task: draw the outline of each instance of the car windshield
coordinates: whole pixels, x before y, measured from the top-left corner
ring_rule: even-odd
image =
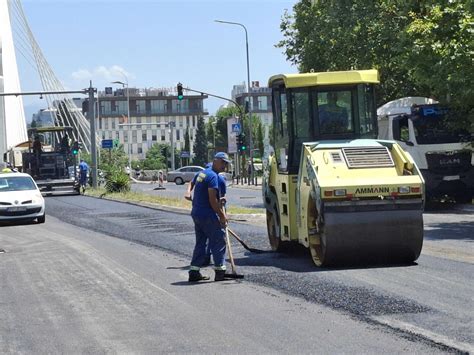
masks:
[[[26,176],[12,176],[10,177],[0,177],[0,193],[10,191],[17,191],[36,190],[36,186],[31,178]]]

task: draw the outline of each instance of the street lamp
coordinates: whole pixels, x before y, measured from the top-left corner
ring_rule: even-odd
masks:
[[[125,77],[126,81],[125,83],[121,81],[115,81],[111,83],[116,84],[120,84],[125,89],[126,86],[127,96],[127,123],[130,124],[130,102],[129,89],[128,78],[124,73],[120,72],[124,77]],[[128,141],[128,165],[131,170],[131,164],[131,142],[129,138]],[[127,134],[128,136],[129,131],[128,129]]]
[[[251,166],[250,167],[250,179],[253,185],[253,175],[254,175],[252,151],[253,146],[252,127],[252,110],[250,78],[249,61],[248,37],[247,28],[242,24],[237,22],[233,22],[220,20],[215,20],[215,22],[220,23],[234,25],[239,26],[243,28],[245,32],[246,48],[247,72],[247,94],[249,105],[249,142],[250,162]]]

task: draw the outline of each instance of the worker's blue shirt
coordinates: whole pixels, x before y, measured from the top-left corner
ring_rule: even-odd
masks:
[[[193,180],[194,186],[194,192],[192,208],[191,215],[194,217],[199,217],[206,218],[208,217],[217,219],[217,215],[210,205],[209,198],[208,189],[211,188],[216,189],[218,198],[223,196],[221,194],[220,177],[212,168],[208,168],[196,174]],[[225,193],[225,189],[223,192]],[[224,183],[225,186],[225,180]]]
[[[89,168],[87,163],[85,162],[81,162],[79,165],[79,169],[81,173],[87,172]]]

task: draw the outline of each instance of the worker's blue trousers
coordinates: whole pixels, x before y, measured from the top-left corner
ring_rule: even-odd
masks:
[[[225,255],[226,249],[225,230],[221,225],[218,219],[214,218],[204,218],[192,217],[195,225],[196,242],[191,263],[191,270],[199,270],[201,266],[203,266],[207,257],[206,249],[207,241],[209,241],[209,245],[214,261],[215,269],[221,270],[225,270]]]

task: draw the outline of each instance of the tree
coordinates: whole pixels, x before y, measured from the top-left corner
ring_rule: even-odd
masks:
[[[120,146],[110,149],[100,149],[100,159],[98,163],[98,168],[103,169],[101,170],[109,171],[113,168],[119,170],[124,169],[128,164],[128,157],[124,150],[123,145],[118,145]],[[81,157],[87,162],[90,163],[91,161],[90,155],[85,153],[81,153]]]
[[[148,170],[156,170],[165,169],[166,165],[167,157],[163,154],[165,150],[164,147],[168,145],[155,143],[146,153],[146,158],[142,162],[142,168]]]
[[[408,40],[413,44],[407,54],[406,62],[411,64],[411,77],[417,82],[421,83],[428,88],[431,95],[440,101],[449,105],[465,115],[458,116],[468,118],[474,123],[474,77],[473,62],[474,44],[473,35],[474,31],[473,22],[474,3],[470,1],[442,1],[438,0],[429,5],[425,5],[420,12],[409,12],[410,23],[406,30]],[[467,120],[458,122],[461,127],[466,127]]]
[[[263,126],[261,122],[262,121],[259,121],[257,127],[256,143],[255,145],[259,150],[259,156],[262,157],[264,152],[263,131]]]
[[[37,127],[37,123],[35,119],[33,118],[30,124],[30,128],[35,128]]]
[[[198,119],[197,127],[197,131],[196,131],[193,149],[194,155],[193,162],[195,165],[204,166],[207,162],[207,136],[203,117],[201,115]]]
[[[416,0],[377,0],[373,1],[359,0],[321,0],[317,1],[303,0],[294,6],[294,15],[285,14],[281,26],[284,38],[277,46],[283,48],[288,59],[298,65],[300,71],[306,72],[312,69],[316,71],[362,69],[377,68],[381,75],[381,83],[378,93],[378,105],[397,98],[412,95],[433,97],[442,102],[448,102],[452,105],[472,114],[474,98],[472,59],[474,44],[472,38],[473,4],[471,0],[433,0],[421,2]]]
[[[185,137],[185,142],[184,151],[189,152],[190,152],[190,142],[189,127],[186,128]]]

